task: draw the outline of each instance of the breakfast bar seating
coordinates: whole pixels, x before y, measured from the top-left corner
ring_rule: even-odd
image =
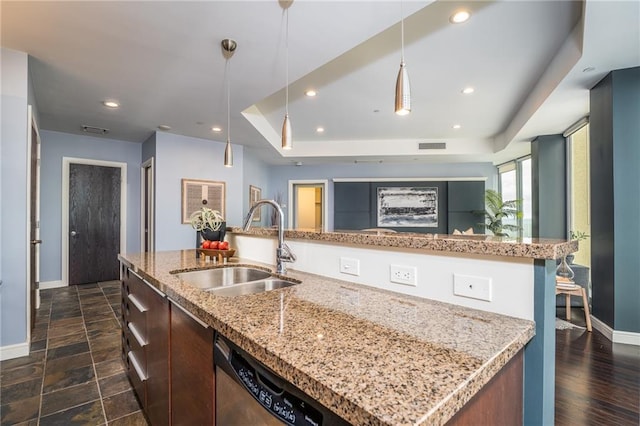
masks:
[[[587,330],[591,333],[592,327],[590,317],[590,313],[588,300],[585,288],[570,280],[564,280],[559,277],[556,280],[556,295],[563,294],[566,298],[566,320],[571,321],[571,296],[577,296],[582,297],[585,315]]]

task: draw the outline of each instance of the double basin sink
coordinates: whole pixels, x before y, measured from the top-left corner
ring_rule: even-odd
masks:
[[[213,293],[214,294],[228,297],[259,293],[272,290],[289,287],[300,283],[297,281],[291,281],[273,277],[271,273],[260,269],[245,267],[225,267],[220,268],[183,272],[175,274],[183,281],[196,287]]]

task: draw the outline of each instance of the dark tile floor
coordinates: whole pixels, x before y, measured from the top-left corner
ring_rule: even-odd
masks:
[[[29,356],[0,362],[0,425],[7,425],[147,425],[126,376],[120,357],[120,281],[107,282],[41,291],[41,306],[37,313],[35,327],[32,333],[31,352]]]

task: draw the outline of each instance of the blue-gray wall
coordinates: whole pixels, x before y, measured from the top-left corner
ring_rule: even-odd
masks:
[[[288,193],[288,180],[329,180],[327,192],[329,216],[327,222],[327,226],[330,231],[334,228],[334,191],[333,178],[442,178],[465,177],[487,177],[486,188],[495,188],[497,180],[497,169],[490,163],[445,163],[423,164],[401,163],[374,163],[358,164],[351,163],[347,164],[332,164],[289,166],[272,166],[270,172],[271,182],[269,186],[274,194],[279,192],[283,195],[285,205],[289,206]],[[288,215],[288,207],[284,213]]]
[[[531,144],[532,172],[532,236],[542,238],[558,238],[563,239],[567,238],[566,181],[566,139],[561,135],[546,135],[537,137]]]
[[[269,174],[270,170],[269,166],[255,156],[251,149],[244,149],[244,160],[242,165],[243,169],[243,178],[244,182],[243,191],[243,205],[242,214],[244,218],[248,212],[250,207],[249,200],[249,185],[255,186],[261,189],[262,199],[272,199],[274,196],[270,188],[270,183]],[[269,214],[265,214],[267,207],[262,207],[264,211],[261,217],[262,219],[260,223],[254,222],[253,225],[265,226],[270,224],[268,220]]]
[[[142,144],[142,152],[141,159],[143,163],[156,155],[156,131]]]
[[[238,226],[242,223],[244,197],[248,197],[248,185],[243,184],[243,146],[233,145],[234,167],[228,168],[223,166],[225,143],[161,132],[156,132],[156,185],[155,190],[156,220],[155,247],[157,251],[191,248],[195,247],[195,232],[189,224],[181,224],[181,179],[200,179],[226,182],[226,220],[228,226]]]
[[[67,157],[127,163],[127,208],[126,223],[127,227],[126,242],[127,252],[140,252],[140,182],[141,144],[122,141],[100,137],[96,137],[41,130],[42,149],[41,172],[41,238],[43,242],[41,246],[41,267],[40,282],[62,280],[62,256],[61,252],[62,236],[62,165],[63,157]]]
[[[28,176],[27,172],[28,156],[27,136],[28,122],[27,115],[28,83],[28,59],[25,53],[0,47],[1,81],[1,122],[0,145],[1,168],[0,175],[0,276],[2,283],[0,290],[0,347],[27,342],[27,293],[28,283],[27,278],[28,242],[29,236],[27,228],[28,220]]]
[[[591,214],[593,315],[617,331],[640,332],[640,268],[638,257],[640,250],[640,227],[638,221],[640,214],[640,67],[611,72],[591,90],[590,101]]]

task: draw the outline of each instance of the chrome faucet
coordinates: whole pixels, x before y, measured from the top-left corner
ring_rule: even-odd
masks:
[[[276,252],[276,273],[281,274],[286,274],[286,268],[283,262],[295,262],[297,258],[286,243],[284,243],[284,215],[281,207],[276,201],[272,200],[263,199],[255,202],[250,209],[243,226],[243,231],[249,231],[254,213],[254,212],[264,204],[269,204],[276,210],[278,219],[278,246]]]

